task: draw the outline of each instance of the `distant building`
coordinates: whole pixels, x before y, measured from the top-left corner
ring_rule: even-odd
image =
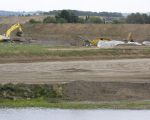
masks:
[[[106,24],[113,23],[113,19],[110,17],[104,17],[106,18],[102,18],[104,19],[104,23]]]

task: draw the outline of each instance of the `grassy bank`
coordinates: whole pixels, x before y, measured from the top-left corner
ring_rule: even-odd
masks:
[[[0,44],[0,56],[3,57],[11,56],[11,57],[15,56],[24,57],[38,56],[53,57],[77,57],[94,56],[119,56],[135,56],[139,57],[141,56],[150,57],[150,48],[148,47],[134,47],[116,48],[101,49],[85,48],[70,47],[66,48],[57,46],[47,46],[41,45],[23,44],[13,44],[9,43],[11,44]]]
[[[3,85],[0,85],[0,108],[9,107],[9,108],[18,107],[35,107],[52,108],[71,109],[117,109],[150,109],[150,101],[148,101],[140,100],[136,101],[132,99],[131,100],[127,99],[120,100],[118,99],[114,101],[112,96],[112,98],[113,99],[110,98],[109,102],[103,102],[100,100],[101,102],[84,102],[87,100],[83,100],[73,99],[74,100],[69,99],[69,94],[66,96],[64,92],[64,85],[53,84],[51,85],[35,85],[19,84],[13,85],[15,84],[7,84]],[[109,93],[106,93],[107,97],[108,96],[111,96]],[[81,92],[78,93],[73,90],[76,94],[81,94]],[[106,92],[107,88],[104,88],[105,92]],[[87,93],[84,90],[85,94]],[[82,85],[81,83],[80,88]],[[90,91],[87,92],[90,93]],[[130,96],[131,98],[133,97],[131,96]],[[101,97],[103,96],[102,94]],[[79,102],[74,102],[77,101]]]
[[[114,102],[96,102],[98,103],[94,102],[90,103],[91,102],[49,102],[48,100],[38,99],[35,99],[31,100],[0,100],[0,106],[1,108],[6,107],[12,108],[17,107],[17,108],[20,107],[35,107],[52,108],[69,109],[150,109],[150,101],[130,101]]]

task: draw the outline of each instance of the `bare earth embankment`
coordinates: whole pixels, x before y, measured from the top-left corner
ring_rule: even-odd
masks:
[[[63,95],[64,99],[74,101],[105,101],[128,100],[146,100],[150,99],[150,93],[149,95],[150,89],[150,59],[124,59],[122,60],[104,60],[82,61],[69,61],[59,62],[61,61],[53,62],[48,62],[26,63],[18,63],[0,64],[0,83],[3,84],[9,83],[13,83],[36,84],[58,84],[63,86]]]
[[[135,41],[139,41],[150,40],[150,25],[148,24],[141,25],[139,24],[29,24],[25,23],[27,24],[22,24],[24,33],[24,37],[32,39],[35,42],[42,44],[57,45],[70,45],[81,46],[82,44],[82,42],[81,37],[85,39],[94,39],[100,37],[105,37],[117,40],[122,40],[127,39],[128,34],[131,32],[133,33],[133,38]],[[13,24],[8,24],[7,21],[5,25],[3,22],[0,28],[0,33],[3,34],[7,31],[6,30]],[[11,21],[11,17],[10,19],[6,18],[10,21]],[[13,34],[15,35],[15,31]]]
[[[27,87],[28,85],[32,88],[35,84],[41,85],[45,84],[50,85],[56,85],[61,86],[56,93],[62,92],[62,96],[64,100],[69,101],[109,101],[132,100],[150,100],[150,51],[149,47],[141,46],[143,47],[127,47],[103,49],[72,47],[69,45],[81,46],[79,36],[82,36],[86,38],[93,39],[101,36],[105,37],[109,37],[113,39],[126,39],[129,32],[133,32],[133,36],[137,41],[150,40],[150,25],[105,25],[83,24],[23,24],[24,31],[24,35],[33,39],[35,43],[40,43],[40,45],[26,45],[6,44],[0,45],[0,84],[5,84],[10,83],[15,84],[19,83],[28,84],[24,87],[16,88],[12,85],[1,86],[0,97],[6,99],[17,99],[21,97],[29,99],[37,98],[44,93],[46,87],[39,86],[40,90],[35,89],[35,93]],[[0,28],[1,33],[4,33],[9,25],[5,25]],[[49,45],[55,46],[58,45],[64,45],[64,48],[50,47]],[[149,102],[143,105],[146,106],[148,109],[150,105]],[[22,91],[22,95],[20,95],[20,90]],[[42,47],[41,44],[47,45]],[[137,107],[133,105],[133,109]],[[127,109],[128,107],[128,101],[127,103]],[[19,93],[16,95],[17,91]],[[49,92],[49,89],[46,88]],[[71,48],[67,48],[68,46]],[[30,97],[27,93],[29,93]],[[144,103],[142,102],[140,105]]]
[[[143,47],[121,47],[104,49],[90,48],[79,48],[75,47],[67,48],[54,47],[37,45],[31,45],[5,44],[1,44],[0,55],[0,83],[5,85],[0,85],[0,97],[3,99],[13,99],[24,98],[31,99],[41,97],[46,97],[42,95],[45,95],[50,99],[54,97],[60,96],[66,101],[107,101],[130,100],[150,100],[150,73],[150,56],[149,47],[141,46]],[[14,86],[13,84],[18,84],[25,84]],[[52,90],[47,86],[52,86]],[[55,90],[55,85],[58,86]],[[6,84],[11,82],[12,84]],[[51,93],[51,96],[48,95]]]

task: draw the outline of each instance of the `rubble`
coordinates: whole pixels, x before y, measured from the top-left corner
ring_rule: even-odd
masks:
[[[112,47],[116,46],[120,44],[125,44],[125,42],[121,41],[113,40],[111,41],[100,41],[98,42],[97,47],[102,48]]]

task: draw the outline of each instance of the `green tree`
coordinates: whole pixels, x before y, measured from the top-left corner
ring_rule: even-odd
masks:
[[[149,24],[150,22],[150,16],[149,16],[145,14],[135,13],[133,13],[127,17],[126,21],[127,23],[138,24]]]
[[[68,22],[66,23],[77,23],[79,18],[77,17],[79,16],[77,16],[73,13],[69,11],[65,10],[63,10],[55,16],[56,20],[57,21],[58,21],[63,18],[64,19]]]
[[[149,16],[146,14],[142,14],[142,17],[145,24],[149,24],[150,22],[150,16]]]

